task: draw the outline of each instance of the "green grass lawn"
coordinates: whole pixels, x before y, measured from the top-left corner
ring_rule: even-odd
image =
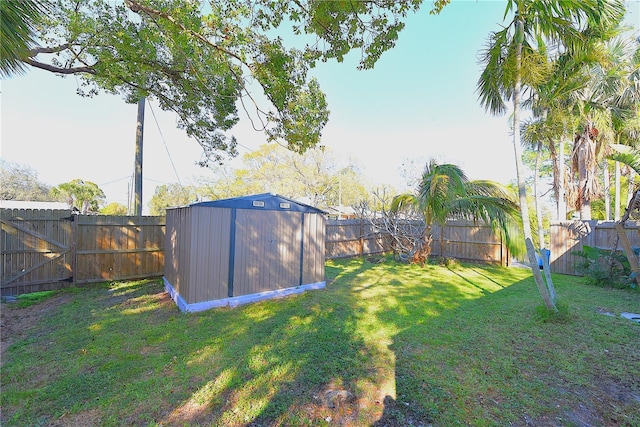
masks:
[[[553,276],[560,300],[568,305],[569,315],[563,320],[542,321],[535,309],[542,304],[529,270],[476,265],[426,266],[374,263],[355,259],[327,262],[327,288],[277,300],[261,302],[232,309],[217,309],[195,314],[181,314],[158,281],[119,282],[57,293],[32,305],[3,304],[3,324],[20,318],[32,320],[27,331],[17,331],[3,355],[1,378],[1,425],[139,425],[289,426],[320,425],[367,426],[510,426],[640,426],[640,325],[619,316],[622,311],[640,313],[640,292],[597,288],[581,284],[581,277]]]

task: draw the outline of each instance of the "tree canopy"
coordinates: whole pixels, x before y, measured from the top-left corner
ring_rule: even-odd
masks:
[[[97,212],[101,203],[105,202],[105,193],[94,183],[89,181],[85,181],[81,179],[75,179],[61,184],[56,187],[52,188],[51,193],[61,201],[66,201],[70,207],[76,207],[81,213],[86,214],[90,212]]]
[[[44,183],[39,181],[37,172],[28,166],[10,162],[0,159],[0,200],[42,201],[52,201],[56,199],[50,193],[51,187]]]
[[[172,207],[183,206],[195,202],[197,197],[196,192],[196,188],[192,186],[183,186],[174,182],[173,184],[163,185],[156,187],[154,194],[149,203],[150,215],[164,216],[166,208]]]
[[[320,208],[343,206],[351,206],[369,198],[368,189],[355,164],[340,164],[329,149],[311,149],[303,154],[293,153],[278,145],[264,144],[256,151],[243,156],[241,165],[234,170],[224,166],[214,167],[216,178],[212,180],[202,181],[198,189],[199,197],[206,199],[214,199],[234,197],[254,193],[272,192],[295,199],[304,201]]]
[[[295,152],[301,153],[318,144],[329,114],[325,98],[317,81],[309,77],[309,71],[318,61],[341,60],[353,49],[361,51],[360,68],[371,68],[385,51],[394,46],[408,13],[418,9],[423,0],[365,2],[361,1],[305,1],[275,2],[268,0],[209,2],[190,0],[126,0],[119,2],[96,0],[61,0],[55,3],[33,0],[28,2],[36,8],[23,14],[30,19],[23,27],[27,30],[21,40],[11,40],[14,56],[22,64],[2,65],[3,72],[10,73],[24,64],[62,75],[76,75],[81,83],[77,93],[90,97],[101,91],[121,95],[128,103],[135,103],[142,97],[154,97],[163,109],[174,111],[178,117],[178,125],[199,142],[205,154],[203,164],[222,161],[225,155],[236,155],[236,140],[229,132],[239,120],[239,109],[246,112],[256,129],[265,132],[270,141],[279,141]],[[282,33],[292,34],[301,47],[285,46]],[[38,5],[50,5],[46,14],[38,14]],[[434,1],[434,10],[447,4],[447,0]],[[3,31],[7,20],[2,16]]]

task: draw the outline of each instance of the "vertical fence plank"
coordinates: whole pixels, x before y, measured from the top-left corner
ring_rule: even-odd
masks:
[[[82,238],[78,240],[78,283],[82,284],[110,280],[127,280],[141,278],[162,276],[163,272],[165,223],[165,217],[135,216],[79,216],[78,228],[82,231]]]
[[[623,250],[622,245],[617,236],[614,221],[584,221],[576,220],[574,221],[552,221],[550,229],[551,255],[550,260],[551,272],[572,275],[579,275],[574,265],[577,259],[573,253],[582,250],[585,245],[607,250]],[[632,247],[640,247],[640,221],[627,221],[625,229],[627,237]]]
[[[490,226],[464,221],[450,221],[444,227],[434,226],[431,256],[444,256],[471,262],[475,261],[507,265],[509,261],[505,256],[507,252],[501,237],[492,231]],[[372,224],[368,223],[363,226],[362,220],[357,219],[353,220],[328,220],[326,227],[326,258],[335,258],[374,255],[389,251],[389,245],[384,236],[374,233]]]
[[[14,209],[0,209],[0,221],[2,225],[0,244],[1,271],[0,276],[0,294],[5,295],[12,295],[43,290],[47,290],[51,282],[57,287],[66,286],[72,280],[71,255],[69,250],[68,225],[71,212],[67,210]]]
[[[65,284],[55,283],[62,277],[69,277],[79,285],[108,280],[123,280],[159,276],[164,274],[165,221],[163,217],[75,216],[73,222],[61,218],[71,218],[71,211],[17,210],[0,209],[3,222],[1,240],[2,294],[31,292]],[[463,260],[508,265],[509,255],[500,237],[488,226],[465,222],[449,222],[443,228],[436,226],[433,231],[432,256],[447,256]],[[557,221],[551,223],[551,272],[576,275],[573,252],[587,245],[603,248],[615,248],[617,241],[613,222],[593,221]],[[325,236],[324,249],[327,258],[375,255],[388,251],[388,241],[368,223],[356,218],[355,220],[327,220],[323,232]],[[639,222],[628,221],[626,231],[632,246],[640,246]],[[67,252],[56,261],[46,262],[46,257],[54,257],[58,247],[65,247]],[[28,272],[10,283],[4,283],[23,271]],[[41,239],[46,235],[50,241]],[[18,230],[12,224],[24,229]]]

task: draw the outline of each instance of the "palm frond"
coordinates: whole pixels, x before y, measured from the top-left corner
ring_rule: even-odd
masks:
[[[611,148],[613,148],[614,152],[608,155],[607,158],[614,161],[617,161],[626,165],[632,169],[637,173],[640,174],[640,151],[632,147],[622,145],[618,144],[611,144]]]
[[[391,206],[392,211],[399,212],[403,209],[419,209],[422,213],[428,228],[435,222],[443,226],[447,220],[456,219],[463,219],[473,221],[479,221],[491,225],[495,231],[500,231],[514,254],[521,255],[524,242],[521,233],[519,207],[517,199],[513,191],[495,182],[487,180],[478,180],[470,181],[462,169],[456,165],[450,164],[439,164],[432,159],[426,166],[419,185],[417,194],[402,194],[395,197],[392,202]]]
[[[0,3],[0,39],[2,42],[0,45],[0,77],[7,77],[13,74],[18,74],[24,72],[25,68],[24,60],[28,58],[30,54],[30,50],[35,43],[34,38],[34,31],[37,23],[43,13],[45,13],[48,7],[48,3],[43,0],[2,0]]]
[[[415,195],[406,193],[395,196],[392,200],[390,207],[391,212],[395,212],[396,213],[408,208],[415,209],[419,204],[418,198]]]
[[[481,56],[480,62],[484,65],[484,69],[477,83],[476,91],[481,105],[492,114],[503,114],[508,110],[504,101],[505,91],[510,87],[505,82],[505,78],[507,58],[507,51],[505,47],[508,43],[508,27],[501,31],[492,33],[486,47]]]

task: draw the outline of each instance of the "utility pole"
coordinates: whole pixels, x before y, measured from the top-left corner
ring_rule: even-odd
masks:
[[[135,163],[134,186],[134,215],[138,216],[142,216],[142,171],[143,149],[143,134],[144,122],[145,98],[141,97],[138,103],[138,109],[136,135]]]

